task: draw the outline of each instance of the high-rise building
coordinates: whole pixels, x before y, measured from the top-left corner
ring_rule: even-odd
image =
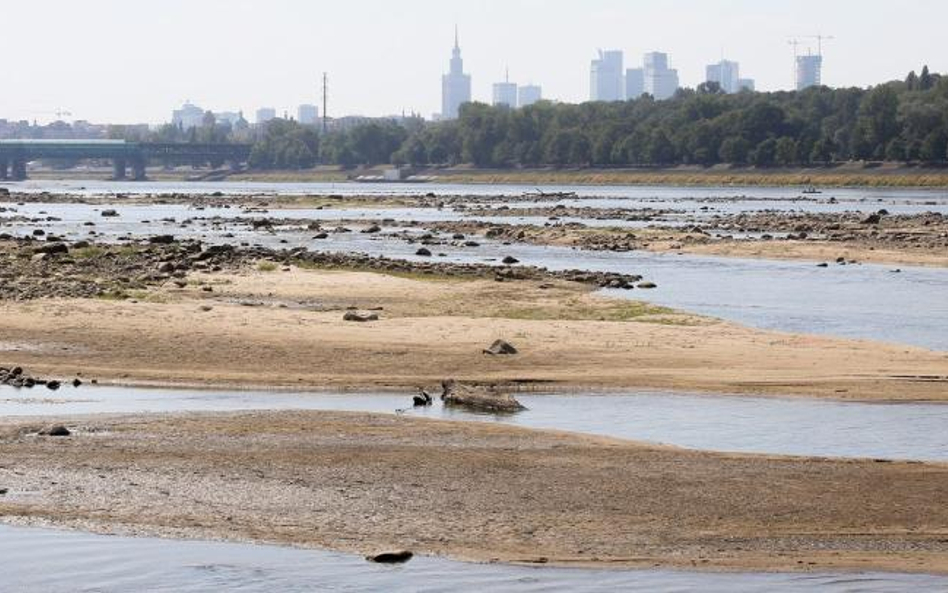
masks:
[[[307,125],[316,125],[318,122],[318,108],[316,105],[308,104],[303,104],[298,106],[297,115],[297,119],[300,124]]]
[[[626,99],[631,100],[637,99],[645,93],[645,74],[642,68],[626,69],[625,79],[626,91]]]
[[[620,101],[625,99],[625,90],[623,65],[624,57],[622,51],[605,51],[599,50],[599,57],[591,62],[590,77],[590,100],[595,101]]]
[[[719,63],[706,66],[706,81],[718,83],[723,91],[727,93],[737,93],[740,89],[740,83],[739,64],[736,62],[722,59]]]
[[[755,91],[755,80],[748,78],[741,78],[738,82],[739,91]]]
[[[822,61],[822,55],[806,55],[796,57],[796,87],[798,91],[814,86],[820,86],[822,83],[821,77]]]
[[[440,115],[442,119],[454,119],[458,117],[461,105],[471,101],[471,76],[464,73],[458,35],[456,29],[455,44],[453,50],[449,73],[442,76],[442,111]]]
[[[537,85],[525,85],[518,88],[518,107],[524,107],[529,106],[542,100],[542,88]]]
[[[256,111],[256,124],[264,124],[276,118],[276,110],[273,108],[264,107],[266,108],[261,108]]]
[[[651,95],[657,100],[672,98],[679,88],[678,70],[668,68],[668,54],[657,52],[645,53],[644,63],[645,92]]]
[[[173,111],[172,124],[184,130],[200,127],[202,127],[205,111],[199,107],[186,101],[181,108]]]
[[[504,82],[493,84],[493,106],[504,106],[515,109],[518,105],[518,88],[516,83]]]

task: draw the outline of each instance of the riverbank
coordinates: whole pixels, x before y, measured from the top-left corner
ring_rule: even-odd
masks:
[[[71,437],[39,437],[36,421],[0,422],[1,485],[0,514],[4,522],[51,524],[96,531],[279,543],[365,553],[393,547],[469,560],[540,564],[771,571],[879,570],[948,573],[948,466],[932,464],[705,453],[562,433],[525,430],[489,424],[418,420],[395,416],[294,411],[249,413],[67,418]]]
[[[102,252],[87,254],[110,262],[104,270],[139,275],[137,280],[107,284],[69,277],[96,273],[62,265],[59,278],[49,278],[53,263],[17,268],[18,283],[0,304],[3,360],[51,377],[76,375],[121,384],[231,386],[263,386],[302,389],[406,389],[437,384],[444,378],[543,389],[648,388],[880,401],[947,401],[948,359],[943,353],[880,343],[763,331],[628,300],[605,297],[594,292],[598,285],[544,276],[503,277],[451,274],[452,267],[415,272],[326,268],[312,262],[267,258],[268,251],[221,251],[188,270],[154,278],[152,269],[174,269],[183,262],[149,249],[138,261],[130,248],[118,248],[127,260]],[[499,337],[516,344],[518,355],[489,357],[481,351]],[[355,310],[380,319],[360,324],[344,318]],[[17,300],[16,294],[34,295],[28,300]],[[24,277],[36,273],[35,283]]]
[[[742,187],[807,187],[813,185],[821,187],[917,187],[948,188],[948,169],[936,167],[909,166],[888,163],[877,166],[865,166],[860,163],[849,163],[829,167],[760,169],[752,167],[717,166],[713,167],[687,166],[668,168],[602,168],[480,169],[469,167],[418,169],[417,176],[431,178],[437,183],[467,184],[558,185],[632,185]],[[311,171],[256,171],[237,174],[228,179],[246,181],[339,181],[338,173],[324,168]],[[381,168],[345,172],[349,176],[380,174]]]
[[[712,167],[684,166],[665,168],[564,168],[546,167],[527,169],[480,169],[468,166],[421,168],[414,171],[417,176],[435,183],[464,184],[557,185],[616,185],[716,187],[776,187],[873,188],[948,188],[948,168],[907,165],[896,163],[845,163],[826,167],[786,168],[760,168],[722,165]],[[313,169],[295,170],[220,172],[149,169],[148,178],[157,181],[206,180],[244,182],[299,182],[345,183],[361,176],[381,176],[385,166],[346,169],[336,166],[321,166]],[[108,179],[111,174],[110,168],[97,171],[43,170],[29,171],[32,179]],[[365,184],[384,187],[386,184]]]

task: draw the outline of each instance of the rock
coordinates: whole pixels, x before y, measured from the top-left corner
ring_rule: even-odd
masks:
[[[82,385],[82,381],[78,378],[74,378],[72,382],[71,383],[74,388],[78,388]]]
[[[416,407],[424,407],[432,405],[433,401],[433,397],[424,390],[422,388],[419,393],[413,397],[413,405]]]
[[[642,289],[654,289],[658,287],[656,283],[650,282],[642,282],[637,285],[637,288]]]
[[[66,254],[69,250],[66,244],[57,242],[55,243],[49,243],[36,248],[33,250],[34,254],[46,254],[50,255],[55,254]]]
[[[452,380],[442,382],[443,391],[441,397],[446,406],[458,406],[481,411],[495,413],[514,413],[527,409],[510,394],[497,392],[493,387],[477,387],[458,384]]]
[[[9,491],[8,488],[0,488],[0,496],[6,495]]]
[[[371,562],[387,564],[399,564],[407,562],[413,558],[413,552],[405,550],[397,550],[395,551],[386,551],[368,555],[365,559]]]
[[[378,321],[380,316],[376,313],[372,313],[356,311],[347,311],[343,317],[344,321],[364,323],[369,322]]]
[[[39,434],[43,436],[62,437],[69,436],[72,434],[69,429],[62,425],[52,425],[40,431]]]
[[[381,232],[382,228],[378,225],[374,225],[374,224],[361,231],[364,234],[373,234]]]
[[[46,387],[50,390],[54,391],[58,390],[61,386],[61,381],[51,380],[46,382]]]
[[[881,222],[881,218],[880,214],[876,213],[877,214],[872,214],[862,221],[862,223],[867,225],[878,224]]]
[[[483,350],[483,354],[494,355],[514,355],[518,353],[518,351],[512,344],[501,339],[496,339],[489,348]]]
[[[824,262],[817,264],[817,267],[824,268],[828,268],[829,266],[829,264],[825,262]]]
[[[503,258],[502,263],[506,265],[513,265],[519,263],[519,260],[511,256],[507,256]]]
[[[315,240],[323,240],[328,239],[329,235],[325,232],[321,232],[313,236],[314,241]]]
[[[419,256],[428,257],[432,256],[432,252],[426,248],[422,247],[416,251],[416,255]]]
[[[104,217],[118,217],[119,215],[117,211],[113,209],[106,209],[101,212],[101,216]]]
[[[175,240],[173,235],[166,234],[164,235],[159,235],[153,236],[149,238],[149,243],[154,244],[159,244],[164,245],[173,244]]]

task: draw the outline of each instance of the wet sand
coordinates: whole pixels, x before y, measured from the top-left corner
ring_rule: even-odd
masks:
[[[0,302],[0,347],[7,366],[17,364],[46,377],[70,377],[77,373],[106,382],[159,385],[268,386],[302,389],[337,388],[408,388],[436,384],[445,378],[549,389],[616,388],[650,388],[766,395],[789,395],[875,401],[948,401],[948,355],[919,348],[758,330],[625,300],[597,296],[591,287],[577,283],[405,277],[375,273],[276,268],[271,272],[192,273],[184,289],[169,284],[138,291],[133,299],[43,299],[22,303]],[[499,337],[512,342],[521,352],[514,356],[487,356],[481,351]],[[342,320],[349,307],[380,314],[380,321],[361,324]]]
[[[932,464],[713,454],[561,433],[532,431],[479,423],[434,422],[401,417],[320,412],[285,412],[69,419],[72,437],[35,437],[36,423],[4,421],[0,426],[0,486],[10,489],[0,500],[0,516],[5,522],[54,524],[96,531],[255,541],[319,547],[364,553],[389,547],[470,560],[605,566],[657,566],[727,570],[885,570],[948,573],[948,465]]]

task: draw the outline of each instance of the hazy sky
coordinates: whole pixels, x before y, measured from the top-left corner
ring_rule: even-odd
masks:
[[[948,0],[600,0],[567,1],[514,0],[351,0],[327,2],[296,0],[3,0],[0,4],[3,69],[0,78],[0,118],[51,120],[57,108],[72,112],[72,119],[124,123],[168,121],[171,110],[188,98],[207,110],[243,110],[250,120],[257,106],[270,106],[295,113],[296,104],[317,101],[317,79],[324,70],[330,75],[330,114],[382,115],[414,110],[428,116],[440,108],[440,76],[448,67],[455,23],[459,25],[466,70],[473,75],[474,99],[489,100],[491,84],[502,79],[506,65],[514,82],[542,84],[546,98],[577,102],[588,99],[589,63],[598,48],[625,50],[627,65],[641,63],[641,54],[652,49],[668,52],[686,87],[702,83],[705,65],[725,56],[740,62],[742,76],[756,78],[760,90],[789,88],[792,78],[791,37],[821,33],[837,36],[825,45],[824,82],[832,86],[866,85],[898,77],[927,62],[933,70],[948,71],[944,26],[948,19]]]

